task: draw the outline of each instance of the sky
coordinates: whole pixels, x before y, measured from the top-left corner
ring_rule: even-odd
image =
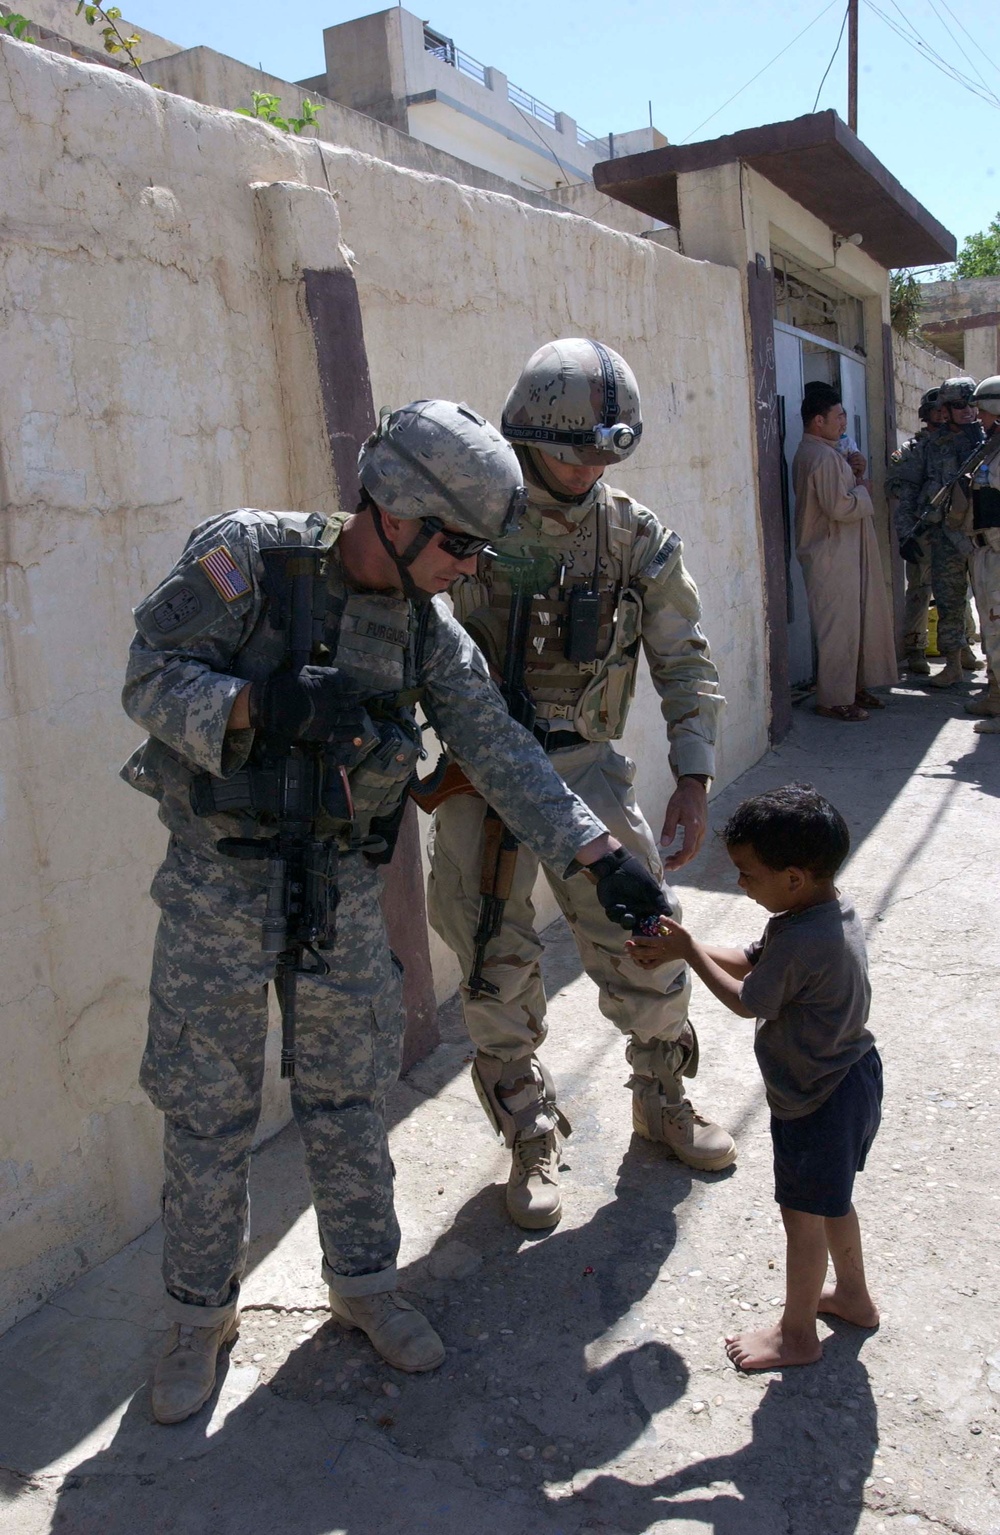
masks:
[[[503,4],[464,0],[422,0],[432,11],[420,16],[472,57],[501,70],[514,82],[596,135],[630,130],[652,121],[674,143],[704,139],[813,111],[832,107],[847,119],[847,31],[821,90],[845,15],[847,0],[615,0],[505,0]],[[859,136],[900,182],[959,238],[985,228],[1000,208],[1000,12],[948,0],[861,0],[859,28]],[[126,0],[121,7],[130,21],[186,47],[203,44],[293,82],[324,71],[322,29],[380,8],[377,0],[299,0],[281,7],[263,0]],[[913,45],[919,41],[961,76],[951,79]],[[909,44],[890,29],[889,20],[912,40]]]

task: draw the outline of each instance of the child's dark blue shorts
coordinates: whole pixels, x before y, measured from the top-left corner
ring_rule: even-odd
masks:
[[[813,1113],[791,1120],[771,1119],[776,1201],[786,1208],[830,1218],[844,1217],[850,1211],[855,1173],[864,1169],[866,1158],[880,1124],[883,1086],[882,1062],[874,1046],[854,1064],[827,1101]]]

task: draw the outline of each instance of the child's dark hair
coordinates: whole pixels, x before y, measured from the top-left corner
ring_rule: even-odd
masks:
[[[807,784],[792,783],[741,802],[721,832],[727,847],[746,844],[769,869],[782,870],[792,866],[806,869],[817,878],[833,878],[850,851],[850,834],[844,819],[833,805]]]

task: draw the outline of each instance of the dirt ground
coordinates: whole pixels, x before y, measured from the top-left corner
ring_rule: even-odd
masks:
[[[431,1377],[407,1377],[383,1365],[362,1335],[329,1322],[297,1135],[288,1129],[254,1159],[254,1242],[241,1331],[214,1399],[196,1418],[171,1429],[152,1424],[144,1384],[160,1341],[157,1228],[0,1339],[0,1532],[87,1535],[285,1535],[464,1535],[483,1529],[494,1535],[833,1535],[1000,1534],[997,1108],[1000,1048],[997,1020],[1000,738],[975,736],[957,698],[898,689],[888,710],[861,727],[826,722],[799,708],[791,737],[712,804],[713,826],[746,794],[793,779],[812,782],[842,809],[855,844],[841,883],[854,897],[868,931],[874,991],[873,1026],[886,1066],[885,1120],[855,1194],[883,1323],[877,1334],[824,1324],[825,1358],[813,1367],[742,1377],[725,1360],[722,1335],[774,1314],[783,1292],[783,1239],[772,1190],[767,1112],[751,1049],[752,1025],[731,1017],[696,984],[694,1011],[703,1062],[691,1096],[735,1133],[741,1152],[734,1170],[699,1176],[632,1136],[622,1040],[602,1017],[564,928],[549,929],[550,1038],[544,1050],[575,1132],[564,1148],[564,1220],[554,1232],[531,1238],[509,1226],[503,1211],[504,1162],[470,1089],[467,1045],[454,1004],[443,1009],[444,1044],[400,1085],[391,1102],[406,1289],[434,1321],[449,1348],[445,1365]],[[757,935],[767,917],[736,889],[724,849],[715,841],[679,884],[689,925],[708,940],[736,943]]]

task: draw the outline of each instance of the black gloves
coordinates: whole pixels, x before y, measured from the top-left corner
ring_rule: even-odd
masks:
[[[619,848],[590,865],[587,871],[597,876],[597,893],[599,901],[610,920],[630,930],[643,918],[670,914],[670,906],[658,881],[653,877],[644,863],[623,848]]]
[[[348,741],[365,734],[366,722],[362,699],[354,683],[334,667],[305,666],[297,673],[277,671],[263,681],[252,684],[250,696],[250,721],[253,728],[286,741],[295,740],[325,742]]]
[[[924,552],[923,546],[918,538],[911,536],[899,542],[899,551],[902,558],[908,563],[917,563],[922,559]]]

